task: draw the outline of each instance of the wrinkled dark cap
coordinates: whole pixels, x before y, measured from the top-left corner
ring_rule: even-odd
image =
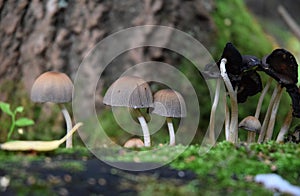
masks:
[[[256,71],[252,70],[250,71],[244,72],[238,84],[238,88],[237,95],[238,103],[244,103],[247,99],[249,96],[253,96],[262,91],[262,84],[260,76]]]
[[[246,71],[255,69],[261,65],[261,60],[256,57],[252,55],[242,55],[242,71]]]
[[[293,85],[286,85],[286,90],[291,98],[292,102],[293,113],[291,114],[295,117],[300,118],[300,94],[299,89],[296,84],[291,84]]]
[[[263,58],[262,63],[262,70],[266,73],[272,77],[277,81],[283,86],[285,87],[286,85],[297,84],[298,80],[298,65],[295,58],[294,57],[290,52],[284,49],[275,49],[271,54]]]
[[[221,58],[218,63],[219,67],[220,65],[221,59],[226,58],[227,60],[226,66],[225,67],[228,75],[232,77],[236,75],[240,75],[242,71],[241,69],[242,63],[242,57],[240,53],[233,44],[229,42],[230,43],[227,43],[223,51]]]

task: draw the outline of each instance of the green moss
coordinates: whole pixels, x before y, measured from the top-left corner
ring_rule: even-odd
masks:
[[[263,31],[261,27],[254,18],[249,12],[246,7],[243,0],[215,0],[216,8],[212,15],[218,30],[218,35],[216,41],[217,50],[215,51],[218,59],[226,43],[230,41],[237,46],[242,54],[249,54],[254,55],[260,58],[272,51],[272,44]]]

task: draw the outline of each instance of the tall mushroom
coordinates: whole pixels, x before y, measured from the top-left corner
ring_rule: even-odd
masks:
[[[125,107],[132,108],[132,111],[135,112],[139,122],[142,128],[144,139],[144,145],[147,147],[151,146],[150,133],[145,119],[140,110],[140,108],[148,108],[153,107],[153,98],[152,93],[148,84],[146,81],[138,77],[132,76],[123,76],[118,79],[110,86],[105,95],[103,99],[103,103],[107,105],[119,107]]]
[[[284,49],[275,49],[272,53],[267,56],[263,58],[261,66],[262,70],[273,78],[279,83],[275,91],[274,96],[275,102],[273,99],[271,103],[274,105],[269,104],[272,109],[268,111],[273,113],[273,117],[271,120],[267,119],[263,120],[269,123],[264,122],[260,133],[259,142],[263,142],[263,137],[265,141],[269,140],[272,136],[276,114],[276,110],[278,109],[278,105],[280,101],[280,95],[282,92],[282,87],[285,87],[292,100],[292,105],[293,111],[292,115],[295,117],[300,117],[300,94],[297,86],[298,78],[298,65],[293,55],[288,51]],[[268,124],[267,130],[264,124]],[[271,115],[269,114],[269,115],[271,119]]]
[[[42,74],[36,79],[32,87],[31,92],[31,99],[33,102],[44,103],[46,102],[61,103],[61,110],[65,119],[67,128],[67,133],[71,130],[72,126],[72,122],[69,113],[63,103],[71,102],[72,98],[73,84],[69,77],[66,74],[58,72],[50,71]],[[72,136],[70,136],[66,141],[66,147],[71,149],[72,145]]]
[[[168,127],[170,140],[170,145],[175,145],[175,133],[172,121],[172,118],[178,118],[185,117],[186,115],[186,109],[184,100],[181,94],[178,92],[174,90],[168,89],[158,90],[154,95],[154,107],[152,111],[152,113],[162,116],[166,117],[166,119]]]

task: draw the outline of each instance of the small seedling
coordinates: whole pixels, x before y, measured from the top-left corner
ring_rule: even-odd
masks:
[[[12,134],[15,129],[15,127],[20,127],[29,126],[34,124],[34,121],[28,118],[22,117],[18,119],[16,119],[17,112],[18,113],[22,113],[24,109],[22,106],[18,106],[13,112],[10,108],[10,104],[4,102],[0,102],[0,108],[4,113],[8,114],[11,118],[11,123],[9,131],[7,136],[7,140],[10,140],[10,138]]]

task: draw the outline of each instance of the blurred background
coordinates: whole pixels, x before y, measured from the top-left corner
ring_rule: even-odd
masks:
[[[9,102],[12,108],[21,105],[25,107],[22,115],[35,120],[35,126],[25,127],[23,134],[14,133],[13,139],[39,139],[50,140],[60,138],[65,132],[65,125],[58,105],[49,103],[43,104],[37,104],[30,101],[30,90],[35,79],[42,73],[49,70],[64,72],[74,80],[78,68],[82,60],[93,47],[104,38],[122,29],[139,25],[163,25],[173,27],[187,33],[195,38],[206,47],[216,61],[220,58],[223,48],[227,42],[232,42],[242,54],[251,54],[260,58],[271,53],[273,49],[281,47],[285,48],[293,53],[299,62],[300,56],[300,49],[299,34],[292,28],[278,11],[278,6],[283,6],[296,23],[300,25],[300,14],[297,9],[300,5],[300,1],[287,0],[283,1],[275,0],[266,1],[254,0],[175,0],[171,1],[155,0],[128,0],[124,1],[114,0],[83,1],[57,0],[41,1],[37,0],[9,1],[0,1],[0,101]],[[196,144],[206,131],[209,120],[211,102],[210,98],[201,96],[209,93],[204,81],[200,74],[190,62],[182,57],[174,54],[170,51],[158,48],[143,48],[132,51],[135,55],[125,54],[113,61],[112,65],[119,64],[123,70],[138,63],[151,60],[165,62],[175,66],[190,79],[198,95],[199,103],[201,107],[200,122],[197,135],[194,140]],[[97,111],[102,111],[99,117],[103,127],[115,142],[122,144],[129,138],[133,136],[121,129],[115,121],[110,108],[103,105],[102,100],[105,91],[115,78],[110,77],[117,67],[111,66],[105,72],[98,84],[95,101]],[[244,103],[239,105],[239,120],[254,114],[259,94],[250,98]],[[278,132],[289,109],[291,101],[285,92],[280,106],[274,132]],[[5,141],[11,118],[0,112],[0,142]],[[154,135],[154,140],[158,143],[164,143],[168,141],[167,127],[162,127],[164,130]],[[272,91],[272,87],[263,105],[261,117],[262,122]],[[264,85],[268,78],[267,74],[260,73]],[[76,135],[74,144],[81,144],[80,137]],[[292,128],[299,123],[299,119],[294,119]],[[153,90],[157,90],[162,87],[152,85]],[[71,112],[71,102],[67,106]],[[224,139],[224,132],[219,139]],[[241,140],[244,137],[241,131]]]

